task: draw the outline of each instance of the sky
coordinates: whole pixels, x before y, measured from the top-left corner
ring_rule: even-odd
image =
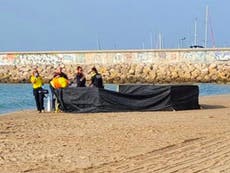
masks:
[[[106,49],[147,49],[159,47],[159,34],[161,32],[163,48],[169,48],[188,47],[194,44],[194,23],[197,18],[197,37],[199,45],[204,45],[205,17],[205,9],[208,4],[210,17],[208,37],[208,47],[230,47],[230,0],[35,0],[0,0],[0,51],[32,51],[55,50],[87,50]]]

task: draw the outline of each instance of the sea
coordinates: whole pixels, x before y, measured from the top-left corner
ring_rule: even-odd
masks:
[[[13,112],[25,110],[35,109],[35,102],[32,93],[32,89],[31,84],[0,84],[0,115]],[[197,84],[199,87],[199,95],[202,96],[222,95],[226,94],[230,94],[230,85],[224,84]],[[105,89],[116,91],[117,89],[117,85],[112,84],[109,84],[105,85]],[[45,89],[49,89],[48,85],[43,86]],[[47,99],[45,99],[46,103]]]

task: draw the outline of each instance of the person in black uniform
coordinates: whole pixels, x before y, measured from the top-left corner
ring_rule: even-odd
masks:
[[[83,72],[83,70],[81,66],[78,66],[77,69],[77,71],[75,79],[77,86],[78,87],[86,87],[86,80],[85,76]]]
[[[93,74],[91,78],[91,82],[89,86],[94,87],[100,88],[104,88],[103,81],[102,77],[100,73],[99,74],[97,70],[94,66],[91,70],[91,71]]]
[[[62,67],[58,67],[56,72],[54,74],[53,78],[58,77],[62,77],[68,80],[68,76],[62,71],[64,69]]]

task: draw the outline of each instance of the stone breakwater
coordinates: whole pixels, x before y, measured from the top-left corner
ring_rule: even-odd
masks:
[[[230,62],[225,62],[203,63],[180,62],[174,63],[162,63],[140,64],[132,64],[124,63],[109,65],[104,65],[100,64],[98,65],[92,64],[82,65],[88,81],[90,79],[90,75],[88,73],[93,66],[97,67],[99,71],[103,76],[105,83],[123,84],[126,83],[173,83],[196,82],[208,82],[225,83],[230,82]],[[2,65],[0,69],[0,83],[28,83],[34,67],[33,65]],[[49,82],[53,75],[56,67],[52,65],[40,65],[38,67],[39,71],[45,82]],[[73,80],[76,70],[77,64],[75,65],[64,65],[64,72],[69,76],[70,80]]]

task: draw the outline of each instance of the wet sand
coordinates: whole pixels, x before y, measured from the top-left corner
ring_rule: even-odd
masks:
[[[48,113],[40,114],[33,111],[26,111],[13,113],[6,115],[0,117],[0,173],[28,172],[39,173],[57,173],[66,172],[70,173],[81,172],[128,172],[132,173],[163,172],[205,172],[209,173],[226,172],[230,173],[230,96],[223,96],[203,97],[199,100],[203,108],[200,110],[165,112],[166,111],[154,112],[106,113],[94,114],[78,114]]]

